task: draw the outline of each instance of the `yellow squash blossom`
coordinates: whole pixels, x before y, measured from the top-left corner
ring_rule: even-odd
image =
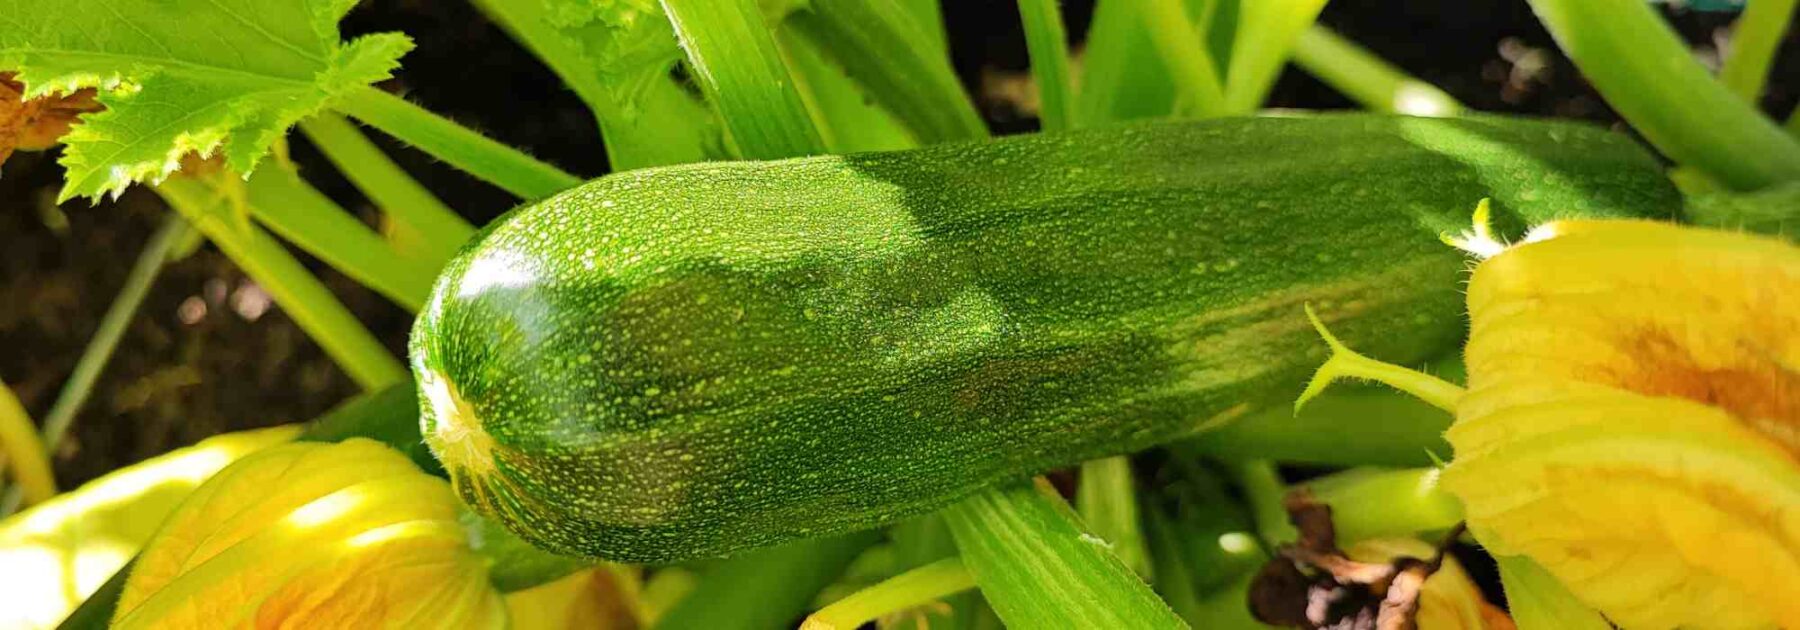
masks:
[[[0,522],[0,628],[17,629],[53,628],[132,557],[166,517],[205,480],[236,459],[269,446],[289,441],[300,433],[300,427],[293,425],[214,436],[204,441],[113,472]]]
[[[140,556],[124,588],[113,620],[116,628],[258,628],[297,627],[388,628],[503,628],[508,620],[505,604],[489,582],[485,561],[470,549],[467,532],[458,522],[455,496],[446,482],[421,472],[403,455],[371,440],[353,439],[339,444],[297,443],[270,448],[240,460],[204,484],[167,519]]]
[[[1501,249],[1477,268],[1467,291],[1472,330],[1465,351],[1469,388],[1463,388],[1354,354],[1326,335],[1335,351],[1302,400],[1339,375],[1382,380],[1456,413],[1447,436],[1455,451],[1441,484],[1463,502],[1471,532],[1496,556],[1527,556],[1566,587],[1569,592],[1623,628],[1800,628],[1800,396],[1800,248],[1770,238],[1642,221],[1573,221],[1543,225],[1522,245]]]

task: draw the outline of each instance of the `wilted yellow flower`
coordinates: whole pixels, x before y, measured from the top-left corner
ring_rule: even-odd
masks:
[[[1543,225],[1529,243],[1507,249],[1479,265],[1469,287],[1468,390],[1356,356],[1340,347],[1308,392],[1339,374],[1382,380],[1453,410],[1457,420],[1447,434],[1456,454],[1442,475],[1442,486],[1463,500],[1471,532],[1494,554],[1529,556],[1584,602],[1624,628],[1800,628],[1800,466],[1800,250],[1784,242],[1741,234],[1637,221],[1578,221]]]
[[[484,561],[470,549],[465,529],[457,522],[456,498],[446,482],[423,473],[402,455],[371,440],[353,439],[339,444],[297,443],[266,449],[231,465],[201,487],[169,517],[138,559],[118,604],[114,627],[153,628],[334,627],[351,628],[504,628],[507,611],[498,593],[490,586]]]
[[[1419,608],[1414,620],[1418,630],[1513,630],[1510,618],[1486,601],[1478,587],[1454,558],[1445,557],[1442,564],[1425,581],[1419,593]],[[1430,558],[1438,552],[1431,544],[1412,538],[1378,538],[1357,541],[1344,550],[1349,559],[1365,562],[1390,562],[1400,557]]]

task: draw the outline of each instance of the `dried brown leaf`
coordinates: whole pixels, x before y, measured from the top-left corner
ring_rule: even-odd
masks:
[[[16,150],[43,150],[54,146],[75,124],[79,115],[104,109],[95,99],[95,89],[83,89],[67,95],[59,94],[28,100],[23,99],[24,85],[14,79],[14,72],[0,72],[0,165]]]

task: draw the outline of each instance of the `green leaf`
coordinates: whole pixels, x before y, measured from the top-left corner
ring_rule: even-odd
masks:
[[[613,171],[722,158],[724,150],[713,114],[669,75],[682,56],[672,27],[655,0],[619,0],[607,3],[582,0],[476,0],[475,4],[540,58],[582,99],[598,118]]]
[[[943,511],[965,563],[985,597],[1009,628],[1185,628],[1186,624],[1109,550],[1106,542],[1082,530],[1072,510],[1045,484],[1019,484],[1004,488],[986,490]]]
[[[632,109],[659,79],[663,78],[682,57],[674,30],[656,0],[573,1],[567,0],[535,0],[543,5],[545,20],[579,48],[593,66],[594,73],[616,102]]]
[[[398,33],[374,34],[343,43],[335,25],[354,4],[354,0],[58,0],[0,0],[0,59],[0,67],[17,69],[29,98],[95,86],[107,111],[88,116],[64,139],[68,147],[61,161],[69,173],[60,197],[119,195],[132,182],[158,182],[177,169],[182,155],[223,153],[232,169],[248,174],[292,124],[324,107],[343,91],[387,78],[413,43]]]

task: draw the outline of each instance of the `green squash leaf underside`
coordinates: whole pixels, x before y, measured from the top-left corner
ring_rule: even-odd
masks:
[[[623,114],[634,117],[642,112],[638,108],[643,96],[657,79],[665,78],[682,56],[673,28],[655,0],[602,0],[595,2],[549,0],[545,2],[548,22],[575,45],[587,59],[614,101],[624,109]]]
[[[66,183],[58,198],[117,196],[133,182],[158,182],[175,170],[184,154],[223,155],[233,170],[248,174],[292,124],[324,107],[340,92],[388,78],[412,44],[410,39],[398,33],[373,34],[343,43],[336,25],[356,0],[58,0],[0,0],[0,68],[17,70],[27,89],[26,98],[95,86],[106,111],[86,116],[65,139]]]

